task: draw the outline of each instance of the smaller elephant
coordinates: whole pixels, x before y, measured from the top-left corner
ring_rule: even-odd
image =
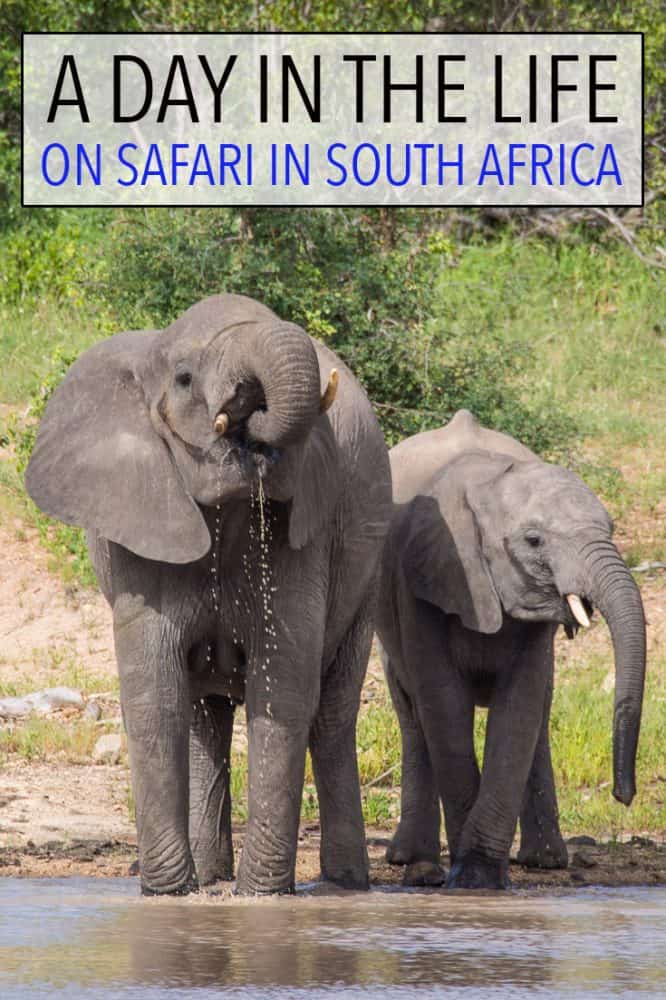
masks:
[[[611,519],[594,493],[571,471],[542,461],[511,437],[481,427],[470,413],[460,410],[445,428],[411,437],[391,450],[394,513],[383,556],[377,626],[389,685],[401,727],[403,756],[401,821],[386,855],[390,862],[407,865],[405,882],[443,881],[439,861],[440,800],[443,805],[451,862],[447,888],[507,888],[508,858],[518,819],[521,827],[520,861],[534,867],[566,867],[567,851],[560,833],[548,733],[552,693],[555,632],[561,623],[571,639],[597,607],[611,628],[616,672],[614,723],[614,797],[629,806],[635,793],[635,764],[645,675],[645,622],[639,590],[613,543]],[[478,767],[472,736],[476,705],[489,707],[482,772]]]

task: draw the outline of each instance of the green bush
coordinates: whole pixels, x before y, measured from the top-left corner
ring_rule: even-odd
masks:
[[[550,451],[573,440],[576,424],[544,393],[535,404],[523,401],[522,377],[534,362],[528,338],[509,341],[496,329],[497,292],[491,297],[467,286],[465,301],[449,300],[437,290],[457,268],[459,253],[453,242],[432,228],[436,214],[425,215],[414,210],[258,209],[244,211],[197,209],[124,214],[115,226],[108,274],[114,276],[104,295],[115,304],[122,326],[164,325],[199,298],[219,292],[241,292],[265,302],[279,314],[297,322],[340,354],[364,385],[375,406],[390,446],[405,436],[443,424],[462,406],[471,409],[481,421],[516,435],[538,451]]]
[[[85,535],[82,529],[54,521],[41,512],[27,497],[31,518],[38,529],[42,543],[52,556],[54,564],[66,579],[71,579],[85,586],[94,586],[97,582],[89,559]],[[76,357],[55,349],[50,370],[31,397],[27,417],[20,420],[15,416],[9,421],[7,444],[12,444],[17,469],[22,478],[33,449],[39,422],[50,398]]]
[[[99,245],[104,236],[108,213],[62,211],[46,209],[44,219],[32,215],[19,227],[9,229],[0,236],[0,254],[3,264],[0,274],[0,304],[11,305],[25,301],[34,301],[47,297],[54,301],[80,306],[96,284],[99,284],[104,266],[104,255],[99,253]]]
[[[76,359],[76,355],[68,355],[58,348],[53,352],[49,371],[37,388],[31,395],[27,413],[27,420],[19,420],[15,414],[9,425],[9,440],[13,445],[16,458],[16,465],[20,474],[24,473],[34,446],[38,425],[49,400],[71,366]]]

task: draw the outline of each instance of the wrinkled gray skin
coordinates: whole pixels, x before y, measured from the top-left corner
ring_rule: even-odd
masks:
[[[403,734],[402,820],[388,850],[389,861],[407,865],[406,882],[440,882],[439,857],[440,800],[443,806],[452,865],[447,882],[449,888],[504,888],[508,883],[508,855],[519,816],[521,829],[520,861],[535,868],[567,866],[566,848],[560,834],[548,736],[553,674],[553,644],[558,623],[573,635],[578,628],[564,596],[580,595],[589,613],[596,606],[607,621],[613,638],[616,674],[614,725],[614,797],[629,806],[635,792],[635,755],[639,731],[645,670],[645,626],[640,593],[612,542],[610,518],[597,498],[574,473],[541,461],[513,438],[482,428],[468,412],[460,411],[445,428],[411,437],[390,452],[395,508],[383,558],[378,623],[388,679]],[[489,706],[483,770],[479,773],[473,746],[474,705]]]
[[[122,708],[128,736],[143,892],[184,893],[233,873],[229,788],[229,757],[235,701],[246,701],[249,750],[249,821],[236,887],[242,893],[292,891],[306,748],[311,750],[321,810],[323,876],[347,887],[366,888],[368,872],[355,749],[355,723],[371,638],[373,580],[390,515],[390,473],[386,447],[369,402],[353,376],[330,351],[250,298],[226,294],[199,302],[164,330],[122,333],[93,347],[77,361],[47,406],[25,481],[32,497],[47,514],[87,528],[92,559],[103,591],[112,606]],[[250,542],[251,492],[262,472],[272,536],[269,545],[269,616],[264,613],[259,544]],[[322,394],[334,366],[340,374],[337,398],[328,412],[320,412]],[[230,418],[228,433],[216,433],[213,422],[222,411]]]

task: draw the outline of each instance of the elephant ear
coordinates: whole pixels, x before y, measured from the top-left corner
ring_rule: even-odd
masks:
[[[486,543],[475,509],[476,489],[480,483],[488,484],[510,466],[511,460],[504,455],[498,460],[486,452],[465,455],[449,464],[441,474],[432,481],[425,495],[416,496],[402,512],[408,524],[402,555],[402,564],[409,587],[416,597],[434,604],[447,614],[457,615],[465,627],[486,634],[496,633],[502,625],[503,611],[484,550]]]
[[[338,448],[334,433],[327,415],[322,413],[316,420],[303,445],[300,466],[296,479],[296,485],[291,504],[289,524],[289,543],[292,548],[300,549],[307,545],[332,518],[342,487]]]
[[[154,430],[142,388],[141,369],[159,333],[134,331],[117,335],[89,349],[73,365],[47,405],[26,474],[26,487],[31,497],[44,512],[67,523],[90,529],[146,558],[174,563],[186,563],[202,557],[210,548],[210,537],[203,516],[186,489],[165,442]]]

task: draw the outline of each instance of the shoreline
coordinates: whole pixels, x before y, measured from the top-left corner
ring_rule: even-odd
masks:
[[[512,859],[509,873],[513,889],[545,890],[582,887],[666,886],[666,845],[647,837],[634,836],[626,842],[613,841],[590,843],[593,838],[573,837],[568,839],[569,867],[563,870],[527,870]],[[0,878],[47,878],[88,877],[103,878],[128,876],[136,873],[137,855],[135,838],[55,840],[37,844],[30,840],[20,845],[0,847]],[[367,830],[371,888],[401,886],[403,868],[386,864],[384,855],[390,832],[378,828]],[[298,884],[316,882],[319,875],[319,828],[317,824],[305,824],[301,828],[295,877]],[[237,861],[242,847],[244,828],[234,827],[234,844]],[[449,866],[448,855],[442,854],[445,869]],[[230,883],[218,883],[218,888],[228,887]]]

